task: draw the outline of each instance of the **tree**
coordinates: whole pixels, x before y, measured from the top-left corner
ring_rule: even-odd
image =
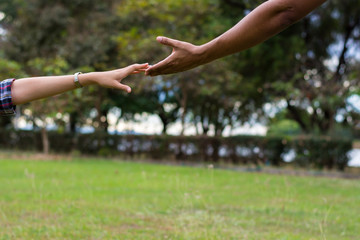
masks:
[[[60,98],[62,116],[69,116],[70,131],[75,132],[76,126],[88,124],[107,132],[109,111],[118,107],[121,116],[132,120],[137,113],[157,114],[163,123],[165,133],[168,126],[177,120],[197,126],[198,133],[208,135],[212,126],[216,135],[221,135],[226,126],[234,127],[248,121],[261,121],[270,118],[264,108],[265,103],[285,103],[285,117],[297,121],[303,132],[328,133],[336,124],[353,127],[359,120],[358,112],[347,99],[358,92],[358,62],[354,56],[352,46],[359,43],[359,4],[355,2],[343,3],[337,0],[329,2],[297,24],[261,45],[188,72],[152,79],[136,76],[136,80],[129,79],[130,85],[134,85],[132,94],[128,95],[108,89],[93,88],[77,90]],[[78,71],[99,71],[126,66],[135,62],[158,62],[172,50],[155,42],[156,36],[162,35],[199,44],[209,41],[232,26],[262,1],[211,0],[157,1],[108,0],[100,2],[93,0],[58,0],[49,2],[45,0],[3,0],[0,5],[5,17],[0,23],[7,30],[6,38],[2,38],[1,43],[4,47],[4,57],[17,64],[28,75],[66,74]],[[68,65],[63,68],[58,66],[62,61]],[[45,116],[54,116],[47,112]],[[40,62],[40,67],[33,66]],[[57,67],[60,71],[54,72]]]
[[[47,129],[48,124],[52,122],[57,119],[58,126],[62,122],[60,118],[56,118],[57,114],[62,112],[62,110],[65,106],[69,104],[68,99],[63,95],[61,96],[56,96],[49,99],[32,102],[27,105],[29,110],[31,108],[31,115],[26,116],[32,121],[35,128],[40,128],[43,150],[44,154],[48,154],[50,150],[50,144]],[[63,72],[67,70],[69,66],[68,66],[67,62],[60,58],[54,59],[44,59],[36,58],[30,61],[27,65],[32,68],[32,73],[40,72],[44,75],[58,75]]]
[[[115,33],[116,29],[112,28],[115,22],[113,11],[113,0],[99,1],[78,0],[74,1],[64,0],[49,1],[41,0],[32,0],[26,1],[18,0],[16,1],[6,1],[2,4],[5,15],[3,22],[7,30],[6,37],[2,43],[5,48],[5,53],[8,58],[19,63],[27,74],[31,76],[38,75],[47,75],[48,71],[42,71],[38,68],[35,75],[33,68],[34,59],[52,60],[53,59],[63,59],[68,65],[67,69],[55,74],[68,74],[83,69],[90,71],[97,70],[97,71],[106,70],[115,66],[117,53],[116,44],[112,37]],[[108,92],[106,89],[94,88],[90,90],[97,93],[91,94],[98,113],[96,122],[100,122],[107,113],[103,104]],[[73,105],[67,106],[66,111],[70,114],[71,130],[74,131],[76,122],[81,119],[78,113],[79,108],[77,103]],[[76,103],[82,102],[82,99],[89,99],[84,95],[89,92],[86,90],[77,93],[77,99]],[[81,104],[81,110],[84,112],[89,112],[90,104]],[[106,129],[107,124],[96,124]],[[67,95],[71,99],[73,95]]]
[[[248,90],[261,92],[256,96],[257,110],[266,103],[278,104],[285,101],[288,118],[296,121],[304,132],[309,133],[316,132],[326,134],[333,128],[339,115],[344,119],[340,122],[352,125],[347,116],[355,114],[349,106],[346,99],[357,91],[358,86],[357,82],[351,75],[349,64],[354,61],[354,57],[350,50],[358,43],[360,23],[359,17],[360,7],[359,3],[353,1],[345,3],[338,1],[332,1],[327,3],[300,22],[262,44],[237,55],[237,61],[233,61],[233,69],[237,69],[250,84]],[[223,1],[224,15],[233,18],[236,12],[240,10],[245,13],[255,6],[249,6],[245,4],[235,4],[235,1]],[[338,52],[333,50],[339,48]]]
[[[153,40],[159,35],[165,35],[201,44],[216,36],[225,30],[228,26],[223,24],[222,19],[218,10],[218,2],[206,0],[200,1],[164,1],[160,2],[154,1],[124,1],[119,8],[119,14],[121,21],[123,30],[119,32],[119,36],[117,39],[119,46],[127,49],[123,56],[119,57],[119,61],[133,61],[139,58],[138,53],[143,53],[147,60],[156,61],[167,55],[170,49],[159,45]],[[219,62],[206,67],[170,76],[160,77],[152,81],[143,78],[144,83],[137,83],[137,88],[144,86],[137,96],[147,96],[148,101],[146,105],[151,106],[152,112],[158,115],[162,121],[165,130],[170,121],[174,121],[179,116],[183,126],[184,126],[188,115],[196,116],[199,112],[194,112],[197,104],[202,106],[203,102],[196,101],[207,101],[206,97],[200,98],[201,90],[206,92],[206,88],[217,89],[207,95],[213,94],[212,99],[220,97],[223,82],[218,82],[224,75],[224,64]],[[223,120],[220,117],[217,121],[211,120],[210,124],[216,123],[218,127]],[[129,100],[128,103],[138,102],[128,95]],[[217,69],[206,75],[201,72]],[[226,112],[219,110],[223,106],[218,106],[219,112],[223,112],[226,116]],[[205,79],[212,76],[213,80]],[[227,82],[232,81],[228,77]],[[203,109],[205,112],[211,109]],[[171,110],[166,111],[169,106]],[[138,108],[139,111],[145,108]],[[221,94],[224,99],[225,94]],[[213,101],[215,104],[219,101]]]
[[[297,30],[294,37],[298,36],[299,41],[303,47],[302,50],[294,54],[296,61],[293,66],[279,75],[279,81],[275,84],[269,87],[276,94],[282,97],[286,100],[289,117],[298,122],[304,132],[309,132],[318,131],[323,134],[328,133],[335,126],[337,116],[342,115],[343,120],[339,122],[348,121],[347,115],[352,114],[353,110],[347,106],[347,98],[354,93],[358,87],[357,79],[352,79],[349,65],[354,57],[350,54],[351,47],[359,37],[360,23],[360,4],[352,2],[345,3],[334,1],[327,4],[312,14],[299,24],[292,31]],[[328,63],[330,58],[336,64]],[[334,51],[335,46],[339,48],[339,51]],[[350,121],[346,124],[352,124]]]

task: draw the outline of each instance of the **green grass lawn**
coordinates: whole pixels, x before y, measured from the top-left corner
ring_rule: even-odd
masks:
[[[162,239],[322,239],[360,239],[360,180],[351,180],[271,175],[208,169],[157,165],[99,160],[53,161],[8,160],[0,160],[0,239]]]

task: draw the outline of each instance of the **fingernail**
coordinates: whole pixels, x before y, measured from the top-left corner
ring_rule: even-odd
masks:
[[[131,88],[127,88],[127,92],[130,93],[131,93]]]

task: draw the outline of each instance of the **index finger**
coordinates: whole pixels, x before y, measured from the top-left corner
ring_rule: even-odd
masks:
[[[148,63],[144,63],[146,64],[135,64],[128,66],[126,70],[127,70],[128,74],[130,74],[137,71],[145,71],[148,67],[149,66]]]

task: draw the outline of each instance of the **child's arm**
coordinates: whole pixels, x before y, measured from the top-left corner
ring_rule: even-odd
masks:
[[[162,61],[151,67],[145,72],[148,75],[154,76],[162,74],[168,74],[185,71],[198,66],[228,55],[245,50],[265,41],[272,36],[275,35],[302,18],[327,0],[269,0],[262,4],[245,17],[235,26],[217,38],[201,46],[196,46],[189,43],[158,36],[157,40],[162,44],[172,47],[173,51],[171,55]]]
[[[65,76],[37,77],[18,79],[16,80],[10,79],[0,82],[0,116],[13,115],[15,112],[16,105],[22,104],[36,100],[60,94],[78,87],[75,82],[75,75],[69,75]],[[122,90],[130,93],[131,89],[129,86],[121,84],[122,79],[128,76],[128,75],[143,72],[148,68],[148,64],[135,64],[124,68],[103,72],[95,72],[76,75],[80,86],[97,85],[108,88],[112,88]]]
[[[13,105],[17,105],[52,96],[77,88],[74,82],[75,76],[73,75],[68,75],[66,76],[38,77],[18,79],[13,82],[11,88],[12,101]],[[147,64],[135,64],[121,69],[104,72],[96,72],[80,74],[78,76],[79,83],[83,86],[94,85],[99,85],[103,87],[117,89],[125,91],[129,93],[131,92],[131,87],[121,84],[121,80],[131,74],[142,72],[144,72],[148,66]]]

